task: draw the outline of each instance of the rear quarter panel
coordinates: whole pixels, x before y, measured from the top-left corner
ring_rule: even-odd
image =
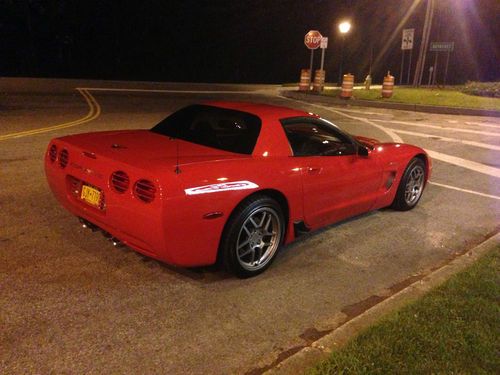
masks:
[[[211,162],[182,166],[181,173],[167,176],[163,186],[164,196],[163,224],[165,240],[169,245],[170,262],[181,265],[200,265],[211,264],[215,262],[223,229],[235,208],[250,195],[269,189],[279,192],[285,196],[289,209],[289,223],[292,223],[294,218],[302,216],[302,190],[300,171],[292,167],[289,157],[268,158],[264,157],[257,157],[238,161]],[[238,182],[245,181],[241,188],[236,190],[225,190],[223,184]],[[202,194],[190,194],[190,190],[208,186]],[[207,220],[206,215],[215,212],[223,214],[219,217]],[[291,231],[288,230],[287,240],[291,240]]]

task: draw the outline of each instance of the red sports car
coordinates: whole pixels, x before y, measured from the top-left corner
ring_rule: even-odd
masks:
[[[45,170],[50,187],[61,204],[80,219],[86,226],[104,231],[115,243],[121,242],[146,255],[171,264],[182,266],[201,266],[220,262],[225,268],[241,277],[254,276],[270,266],[280,245],[291,242],[301,234],[364,212],[390,206],[398,210],[409,210],[418,203],[431,171],[431,160],[422,148],[406,144],[381,143],[373,139],[350,135],[316,115],[297,110],[269,105],[237,102],[207,102],[180,109],[149,130],[95,132],[56,138],[49,143],[45,158]]]

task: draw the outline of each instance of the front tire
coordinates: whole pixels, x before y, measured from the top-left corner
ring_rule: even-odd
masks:
[[[266,270],[274,260],[283,239],[285,230],[284,217],[280,205],[273,199],[263,195],[257,195],[242,203],[231,216],[224,231],[219,251],[224,269],[242,278],[255,276]]]
[[[420,199],[424,188],[425,180],[425,163],[419,158],[413,158],[408,165],[399,184],[396,195],[391,207],[396,210],[405,211],[409,210],[415,207]]]

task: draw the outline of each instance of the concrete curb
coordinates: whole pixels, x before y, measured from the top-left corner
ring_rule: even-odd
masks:
[[[465,115],[476,116],[481,116],[500,117],[500,110],[488,110],[468,108],[449,107],[413,104],[386,102],[379,102],[368,100],[354,99],[356,100],[344,100],[339,98],[320,95],[316,95],[287,90],[280,91],[280,95],[289,98],[301,100],[310,101],[339,106],[356,106],[382,108],[421,112],[440,114]]]
[[[352,319],[339,326],[331,332],[292,355],[264,373],[269,375],[274,374],[284,375],[302,373],[308,368],[314,365],[319,361],[327,358],[331,352],[340,348],[362,330],[367,328],[375,323],[388,313],[401,308],[411,302],[421,297],[432,289],[441,284],[476,261],[483,255],[495,249],[500,249],[500,233],[498,233],[436,270],[424,276],[419,280],[391,296]]]

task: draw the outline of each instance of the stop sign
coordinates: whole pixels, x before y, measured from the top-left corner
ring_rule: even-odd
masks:
[[[304,43],[308,49],[315,49],[319,48],[321,42],[322,36],[320,32],[316,30],[311,30],[305,35],[304,42]]]

